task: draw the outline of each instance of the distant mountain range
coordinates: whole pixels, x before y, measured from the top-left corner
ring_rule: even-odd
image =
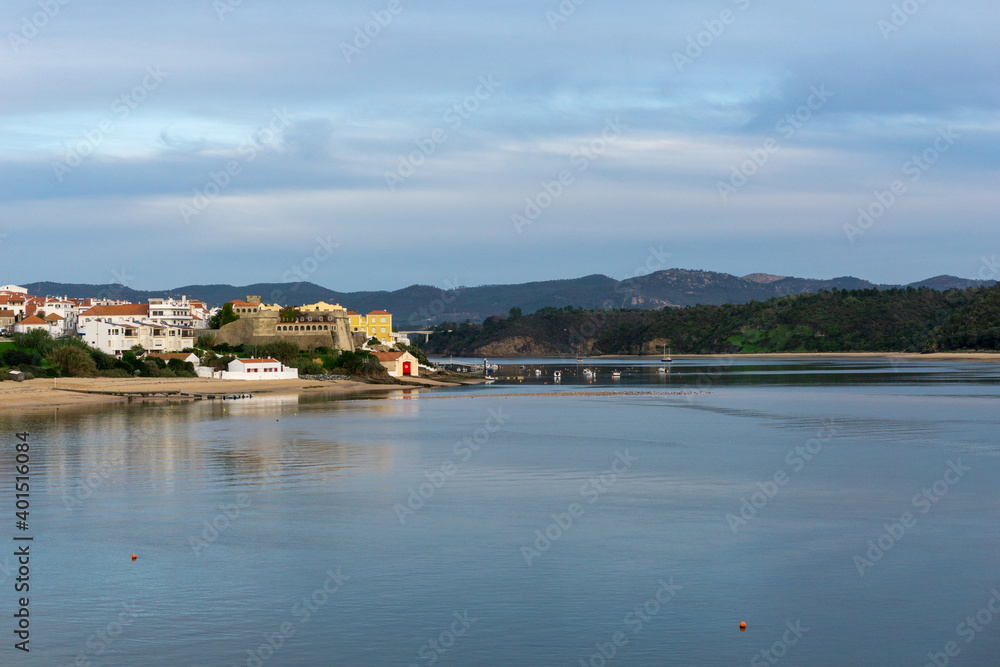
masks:
[[[214,306],[250,295],[260,295],[265,302],[300,304],[327,301],[364,313],[383,308],[394,314],[394,323],[401,331],[446,321],[481,321],[492,315],[504,315],[515,306],[527,314],[544,307],[579,307],[587,309],[616,309],[625,308],[656,309],[704,304],[745,303],[755,300],[836,289],[885,289],[901,285],[878,285],[852,276],[827,280],[787,277],[758,273],[740,277],[724,273],[679,269],[670,269],[622,281],[602,275],[592,275],[580,278],[509,285],[461,287],[448,291],[429,286],[415,285],[394,291],[338,292],[313,283],[262,283],[243,286],[221,285],[192,285],[157,291],[139,291],[120,285],[97,285],[42,282],[23,285],[32,295],[98,296],[142,302],[151,297],[186,295]],[[938,276],[906,286],[943,290],[994,285],[995,281],[978,281],[950,276]]]

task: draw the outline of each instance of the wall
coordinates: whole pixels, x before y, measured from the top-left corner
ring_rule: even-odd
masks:
[[[349,332],[349,324],[346,314],[323,313],[327,316],[334,315],[334,321],[321,323],[330,327],[330,331],[276,331],[280,322],[276,311],[263,311],[256,314],[245,314],[238,320],[224,326],[216,332],[211,332],[215,335],[217,344],[226,343],[232,345],[263,345],[270,342],[281,341],[295,342],[301,349],[315,349],[321,347],[355,351],[353,339]]]

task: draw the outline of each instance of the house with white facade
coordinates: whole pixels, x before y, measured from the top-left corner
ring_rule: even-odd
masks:
[[[395,377],[415,377],[419,376],[419,362],[417,358],[409,352],[395,352],[375,353],[374,355],[385,368],[390,376]]]
[[[78,332],[82,334],[86,326],[93,322],[112,322],[112,321],[135,324],[149,319],[149,304],[122,304],[120,305],[98,305],[87,309],[79,314],[77,325]]]
[[[58,335],[69,335],[75,333],[80,309],[77,300],[61,297],[50,297],[30,297],[27,304],[27,314],[37,315],[40,319],[49,319],[48,315],[57,315],[60,319],[62,330]]]
[[[136,345],[140,345],[146,350],[152,352],[179,352],[194,345],[195,330],[190,328],[167,326],[151,322],[113,321],[96,320],[89,320],[78,330],[83,340],[91,347],[118,357]]]
[[[211,313],[204,303],[194,300],[189,300],[183,294],[179,299],[165,298],[152,298],[148,299],[149,319],[165,324],[198,328],[208,328]]]
[[[15,333],[27,333],[36,330],[43,330],[51,334],[52,332],[50,321],[48,322],[33,315],[23,319],[15,324],[14,329]]]
[[[15,320],[19,321],[27,316],[26,310],[27,298],[23,295],[15,293],[6,293],[0,292],[0,309],[5,310],[12,310],[15,314]]]
[[[221,379],[266,380],[298,379],[298,369],[287,367],[275,359],[265,358],[267,359],[235,359],[228,364],[228,370],[221,373]]]

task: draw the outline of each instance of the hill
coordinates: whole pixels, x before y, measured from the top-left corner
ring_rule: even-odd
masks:
[[[337,303],[361,313],[384,308],[394,314],[396,326],[401,329],[421,328],[445,321],[482,321],[491,316],[505,315],[515,306],[528,314],[547,307],[563,308],[568,306],[590,310],[633,309],[653,310],[700,305],[739,304],[798,294],[810,294],[833,289],[885,289],[892,286],[878,285],[853,277],[842,277],[825,280],[757,274],[740,277],[731,274],[674,268],[620,281],[598,274],[572,279],[534,282],[510,285],[490,285],[443,290],[432,286],[414,285],[395,291],[339,292],[310,282],[292,283],[262,283],[238,286],[224,284],[190,285],[155,291],[141,291],[114,284],[94,285],[41,282],[24,285],[34,295],[96,296],[142,302],[151,297],[185,295],[214,306],[250,295],[260,295],[265,301],[293,305],[323,301]],[[948,276],[940,276],[912,285],[941,289],[964,288],[976,285],[974,281]]]
[[[975,350],[1000,351],[1000,286],[941,291],[925,288],[837,290],[775,298],[743,304],[706,305],[658,311],[638,310],[591,311],[569,308],[548,308],[527,316],[491,317],[480,325],[469,323],[440,324],[423,348],[428,353],[472,356],[654,354],[668,344],[676,354],[732,354],[758,352],[912,352]]]

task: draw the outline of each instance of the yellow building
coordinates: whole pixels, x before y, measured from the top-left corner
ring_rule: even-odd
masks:
[[[318,303],[301,306],[297,308],[300,312],[315,312],[319,311],[326,312],[344,311],[346,309],[338,304],[329,304],[325,302],[316,302]]]
[[[352,311],[347,311],[351,332],[364,332],[367,338],[375,337],[384,342],[391,342],[395,340],[392,325],[392,315],[385,310],[376,310],[365,315]]]

